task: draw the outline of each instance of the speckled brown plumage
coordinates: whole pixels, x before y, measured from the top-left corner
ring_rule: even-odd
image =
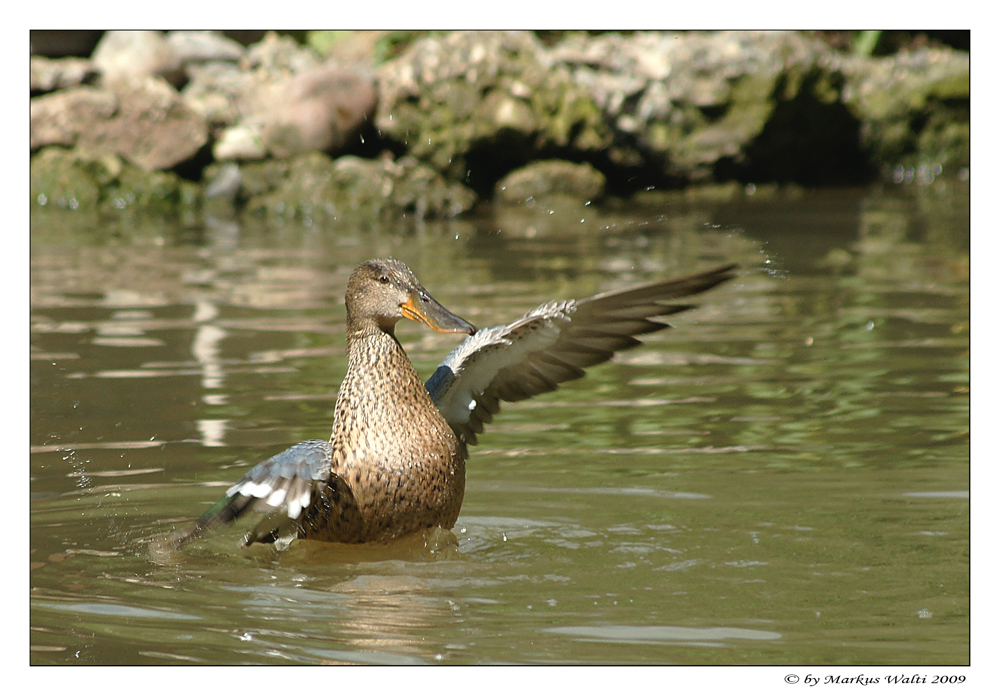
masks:
[[[329,541],[360,542],[393,538],[425,528],[453,526],[459,514],[465,487],[465,460],[456,436],[438,411],[398,341],[367,317],[352,318],[348,331],[348,372],[338,394],[331,442],[333,450],[332,489],[305,512],[304,537]]]

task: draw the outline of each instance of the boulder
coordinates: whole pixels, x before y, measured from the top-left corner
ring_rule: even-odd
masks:
[[[365,221],[381,215],[407,213],[419,218],[453,217],[469,210],[476,201],[476,194],[459,184],[449,183],[428,166],[411,157],[404,157],[397,161],[384,158],[370,160],[345,155],[334,160],[323,154],[314,152],[287,159],[241,165],[241,197],[247,200],[246,210],[270,217],[289,217]]]
[[[74,146],[81,132],[112,119],[118,110],[118,99],[113,93],[96,87],[81,86],[34,98],[30,101],[30,148],[32,152],[49,145]]]
[[[241,60],[246,52],[245,48],[237,42],[215,31],[171,31],[166,34],[166,42],[180,62],[185,66],[196,63],[219,62],[237,62]]]
[[[213,156],[216,161],[220,162],[261,160],[268,156],[267,149],[263,143],[259,130],[245,124],[239,124],[225,129],[221,132],[213,145]]]
[[[844,70],[848,77],[843,100],[861,122],[863,143],[873,160],[885,169],[897,166],[910,167],[922,164],[935,164],[939,169],[969,168],[970,161],[970,59],[968,54],[948,49],[921,48],[886,57],[870,59],[848,58],[844,59]]]
[[[652,167],[663,175],[685,181],[707,181],[713,178],[720,163],[731,162],[736,169],[750,170],[763,164],[751,161],[750,149],[781,105],[802,98],[809,100],[826,98],[813,95],[814,83],[802,78],[832,53],[826,46],[794,32],[739,32],[640,32],[626,36],[610,33],[592,37],[572,35],[552,50],[553,58],[569,66],[577,83],[586,88],[614,128],[616,144],[607,152],[611,162],[624,167]]]
[[[271,81],[277,81],[301,73],[319,66],[321,62],[316,53],[308,48],[300,46],[290,37],[268,32],[262,40],[248,47],[242,63],[244,68],[259,73],[258,77]]]
[[[605,176],[590,164],[586,163],[579,164],[557,160],[534,162],[512,172],[499,181],[496,187],[495,199],[503,203],[523,203],[530,200],[542,201],[556,197],[568,197],[584,202],[596,202],[603,194],[606,181]]]
[[[40,208],[109,213],[131,210],[162,215],[174,213],[181,207],[194,205],[199,197],[196,185],[185,181],[172,172],[144,171],[109,153],[96,153],[52,147],[43,150],[31,159],[30,174],[31,201]]]
[[[39,56],[32,56],[30,60],[30,89],[32,93],[50,92],[95,82],[99,72],[96,66],[89,60],[78,58],[71,58],[51,59]]]
[[[160,77],[175,85],[180,85],[184,80],[183,66],[180,58],[162,33],[158,31],[108,31],[104,35],[93,52],[91,60],[101,70],[104,81],[113,81],[121,79]]]
[[[108,89],[78,87],[35,98],[31,102],[31,149],[35,150],[46,145],[76,146],[89,151],[119,154],[145,170],[169,169],[193,157],[209,140],[205,120],[189,108],[170,85],[156,78],[115,81]]]
[[[366,70],[343,68],[329,63],[302,73],[269,87],[270,98],[265,100],[267,105],[259,117],[262,122],[262,143],[275,158],[286,158],[311,151],[332,152],[344,147],[350,139],[375,114],[376,90],[372,73]]]
[[[211,127],[220,129],[234,125],[256,108],[256,96],[265,82],[255,72],[242,69],[239,65],[225,62],[211,62],[202,64],[193,63],[186,66],[189,80],[180,93],[187,104],[204,118]]]
[[[577,160],[598,154],[612,143],[612,132],[592,97],[574,81],[566,67],[552,60],[534,35],[526,32],[459,32],[424,37],[379,69],[379,101],[375,123],[382,136],[405,147],[409,153],[456,181],[469,181],[477,188],[489,190],[503,174],[540,156],[571,152]]]

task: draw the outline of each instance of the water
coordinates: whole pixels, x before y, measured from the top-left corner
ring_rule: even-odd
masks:
[[[761,195],[734,203],[673,199],[648,208],[531,210],[456,223],[373,223],[371,230],[211,221],[195,225],[141,222],[67,228],[66,217],[32,219],[31,265],[30,656],[31,664],[582,664],[961,665],[969,662],[969,225],[967,188],[942,187]],[[676,327],[554,393],[505,408],[470,456],[466,499],[455,533],[378,549],[297,542],[285,552],[238,549],[243,523],[220,531],[178,553],[160,553],[154,540],[189,523],[251,465],[302,439],[327,437],[345,360],[343,290],[357,261],[386,254],[405,260],[439,301],[479,326],[500,323],[548,299],[582,296],[735,261],[745,269],[738,280],[698,298],[699,310],[676,317]],[[427,376],[457,340],[404,322],[400,337],[420,373]]]

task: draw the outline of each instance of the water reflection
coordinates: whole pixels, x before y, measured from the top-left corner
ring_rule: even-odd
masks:
[[[676,626],[570,626],[544,629],[548,631],[573,636],[582,640],[621,643],[671,643],[702,647],[721,647],[728,642],[752,640],[779,640],[783,636],[776,632],[725,627],[703,628],[692,628]]]
[[[215,303],[203,300],[196,302],[193,320],[198,327],[196,331],[191,351],[196,360],[202,367],[201,387],[203,391],[202,400],[206,405],[219,406],[227,403],[228,394],[218,392],[223,386],[225,371],[221,355],[221,343],[228,335],[226,330],[212,323],[219,315],[219,309]],[[197,428],[202,437],[202,444],[207,447],[222,447],[225,443],[225,436],[229,419],[221,418],[201,418],[196,421]]]

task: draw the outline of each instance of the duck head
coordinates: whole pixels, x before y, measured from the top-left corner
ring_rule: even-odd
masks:
[[[474,334],[476,327],[449,311],[431,296],[404,263],[393,259],[372,259],[361,264],[354,270],[348,283],[346,302],[349,326],[358,327],[368,322],[373,322],[386,333],[393,334],[396,323],[403,318],[423,323],[436,332]]]

